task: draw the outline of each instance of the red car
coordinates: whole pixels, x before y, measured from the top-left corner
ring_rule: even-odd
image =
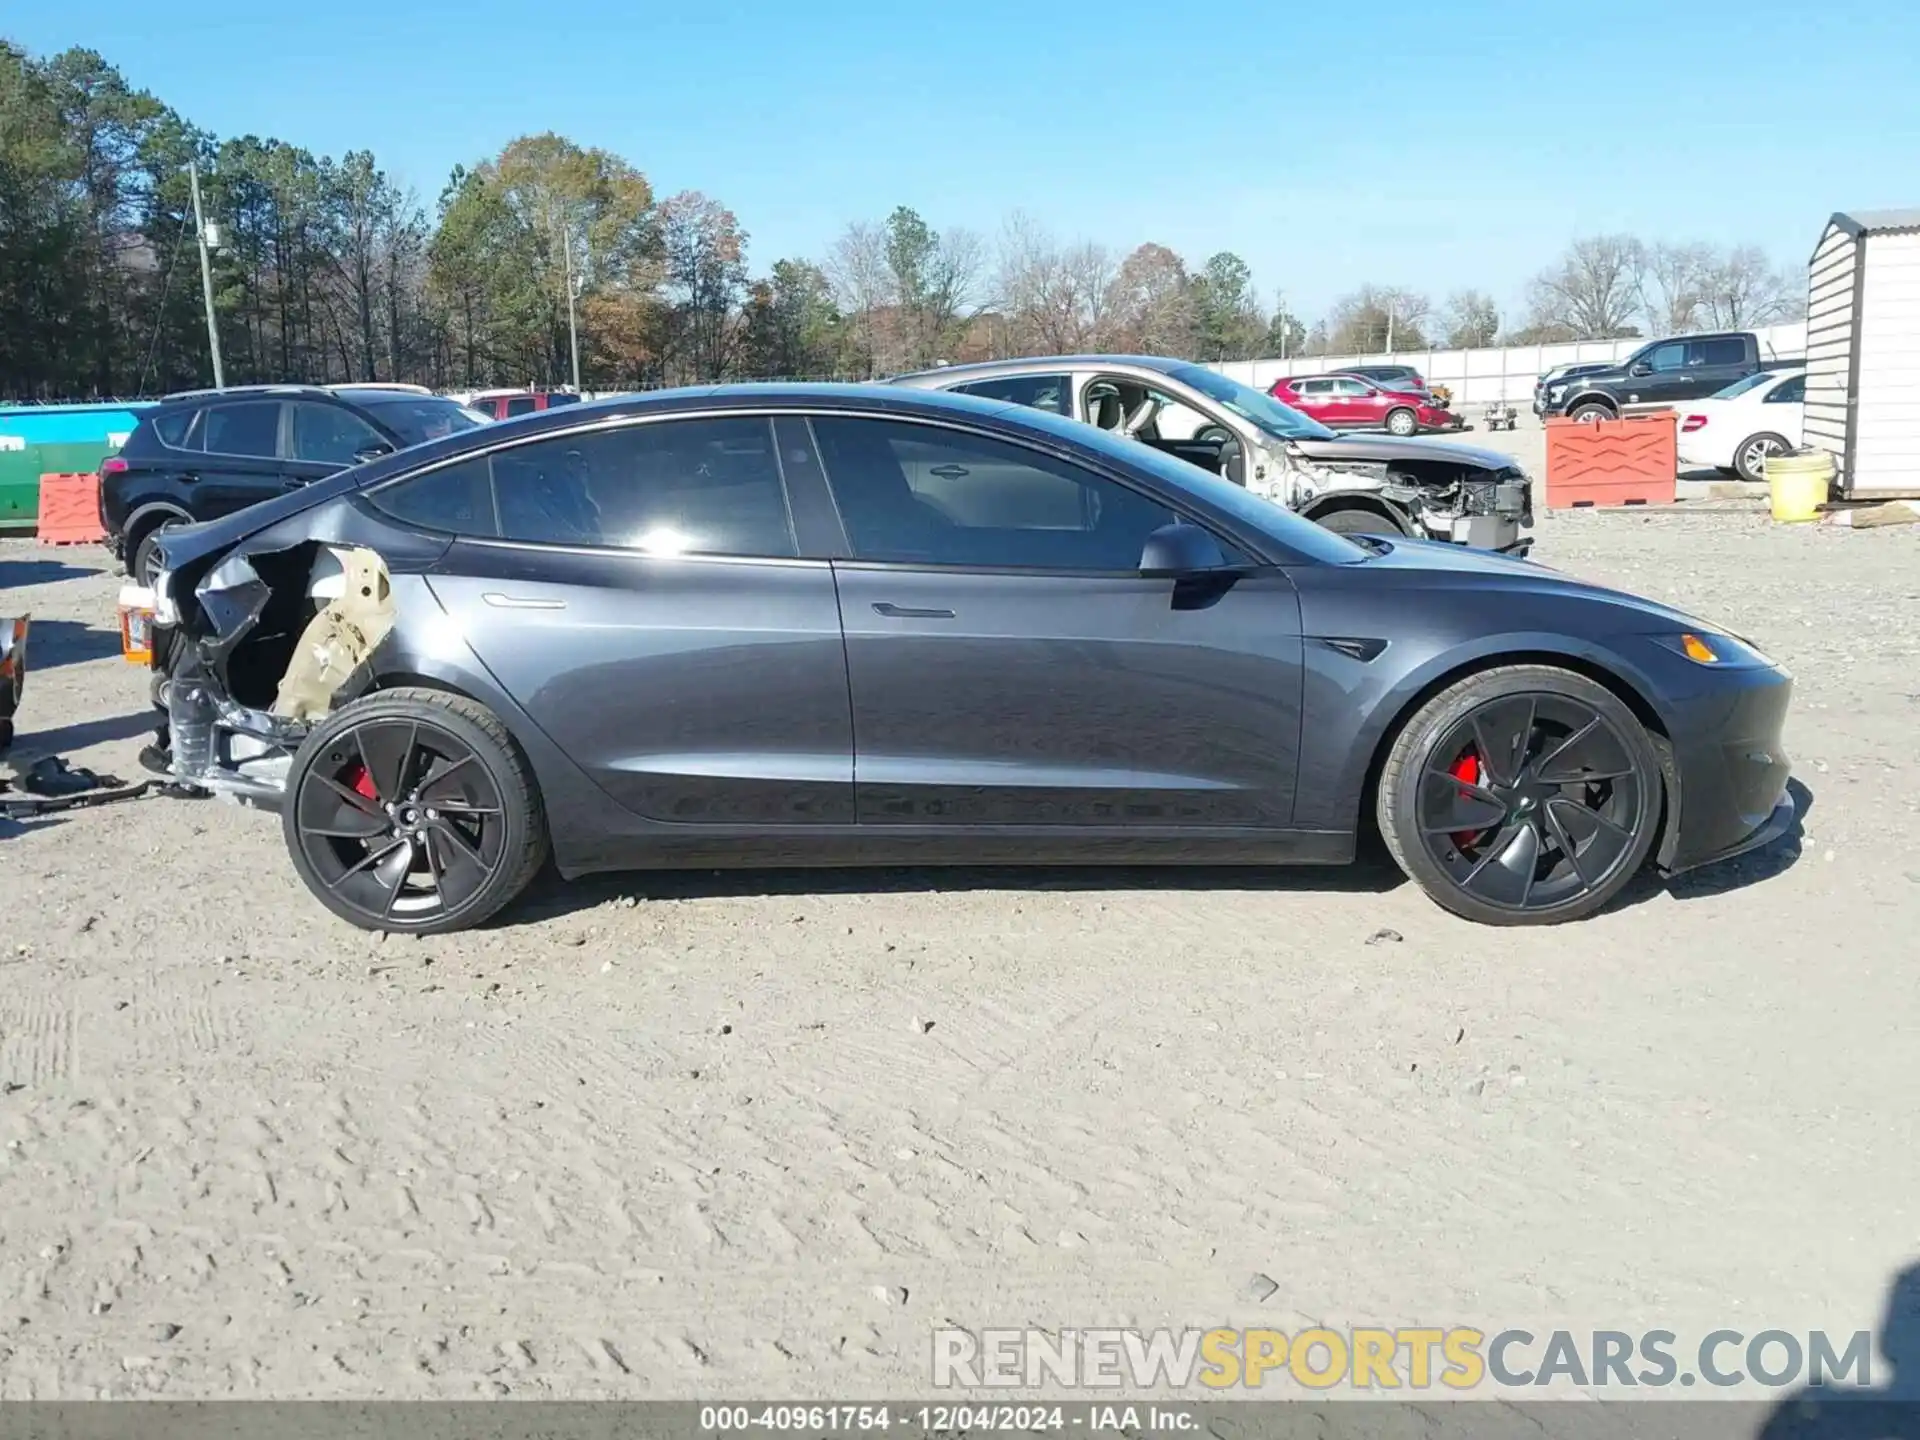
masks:
[[[501,389],[477,392],[467,403],[470,407],[496,420],[506,419],[579,401],[581,397],[575,393],[563,391],[541,391]]]
[[[1463,419],[1438,405],[1430,394],[1388,388],[1353,374],[1287,377],[1273,384],[1269,392],[1274,398],[1333,429],[1385,430],[1397,436],[1409,436],[1428,431],[1452,431],[1464,428]]]

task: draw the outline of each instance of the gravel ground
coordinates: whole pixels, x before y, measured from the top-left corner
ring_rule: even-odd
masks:
[[[7,923],[0,964],[0,1396],[869,1396],[926,1393],[934,1325],[1372,1324],[1846,1331],[1874,1326],[1888,1279],[1920,1246],[1920,1156],[1912,1118],[1920,913],[1920,529],[1774,528],[1754,509],[1713,512],[1585,513],[1542,521],[1537,559],[1723,618],[1788,663],[1800,682],[1788,740],[1803,787],[1804,835],[1554,931],[1482,930],[1446,916],[1391,873],[975,872],[637,877],[553,887],[477,935],[383,942],[332,921],[294,881],[270,815],[157,797],[0,828]],[[35,659],[15,761],[49,750],[130,777],[145,724],[143,677],[116,659],[112,578],[96,552],[0,541],[5,606],[35,613]]]

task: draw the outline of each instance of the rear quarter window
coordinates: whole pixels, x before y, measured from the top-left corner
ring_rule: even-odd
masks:
[[[187,449],[187,438],[197,412],[189,408],[153,417],[148,427],[154,437],[167,447],[175,449]]]
[[[488,457],[478,456],[419,474],[367,492],[366,501],[376,509],[406,524],[441,533],[480,538],[498,538],[499,530]]]

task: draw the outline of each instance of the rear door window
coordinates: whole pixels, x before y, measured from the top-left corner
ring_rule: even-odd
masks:
[[[836,502],[857,559],[880,562],[1113,573],[1136,572],[1147,536],[1176,519],[1172,511],[1150,498],[1070,462],[1002,440],[927,424],[840,416],[815,416],[811,422]]]
[[[1068,376],[1061,374],[1049,375],[1027,375],[979,381],[954,387],[957,392],[982,398],[1004,401],[1057,414],[1067,414]]]
[[[371,426],[341,406],[314,402],[297,402],[293,408],[292,456],[298,460],[347,466],[356,463],[356,452],[372,447],[390,444]]]
[[[1697,367],[1736,366],[1746,362],[1745,342],[1736,337],[1721,337],[1692,341],[1689,345],[1689,365]]]
[[[799,554],[769,420],[761,416],[664,421],[557,437],[496,452],[491,465],[502,538],[524,542],[615,547],[652,553],[784,558]]]
[[[277,401],[250,401],[212,406],[205,412],[199,431],[202,438],[201,448],[209,454],[272,459],[277,456],[281,403]]]

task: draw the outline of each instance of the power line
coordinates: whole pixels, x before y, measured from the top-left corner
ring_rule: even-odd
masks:
[[[177,266],[189,219],[184,213],[165,274],[156,312],[153,334],[147,358],[143,365],[135,390],[145,393],[148,374],[152,371],[161,333],[164,326],[172,276]]]

